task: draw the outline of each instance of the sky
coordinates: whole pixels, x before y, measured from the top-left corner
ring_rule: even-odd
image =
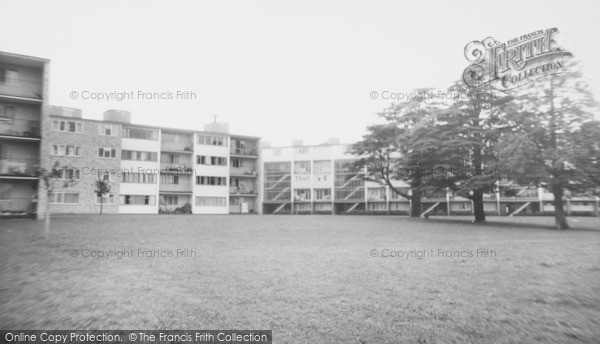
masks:
[[[3,17],[0,21],[0,50],[50,59],[50,104],[82,109],[84,118],[101,119],[104,111],[114,109],[131,111],[133,123],[200,130],[216,116],[219,122],[228,122],[231,133],[258,136],[276,146],[289,145],[293,139],[303,140],[305,144],[319,144],[333,137],[349,144],[361,138],[367,125],[378,122],[377,113],[390,105],[392,99],[382,99],[384,92],[405,93],[421,87],[445,88],[460,78],[468,63],[464,56],[465,44],[491,36],[502,42],[537,30],[555,27],[559,29],[558,42],[579,60],[596,98],[600,100],[600,49],[597,36],[600,31],[600,1],[501,1],[484,3],[480,1],[233,1],[27,1],[0,0]],[[133,92],[135,96],[120,101],[91,99],[94,95]],[[144,99],[147,92],[172,95],[173,99]],[[194,92],[196,99],[177,99],[177,91]],[[373,90],[380,96],[372,98]]]

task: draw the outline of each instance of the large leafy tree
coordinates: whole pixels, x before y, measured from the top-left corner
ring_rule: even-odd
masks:
[[[437,115],[435,123],[428,131],[423,133],[429,138],[429,142],[436,147],[435,152],[436,168],[439,172],[428,178],[427,184],[435,185],[439,188],[447,187],[456,195],[469,199],[473,201],[475,223],[482,223],[486,222],[483,199],[486,192],[493,192],[495,182],[500,178],[493,168],[497,159],[495,150],[497,141],[503,131],[507,130],[510,126],[506,119],[506,114],[511,110],[511,96],[494,90],[487,86],[469,87],[460,81],[454,83],[447,91],[452,101],[448,108]]]
[[[512,112],[509,119],[513,128],[499,137],[498,152],[498,168],[510,178],[523,185],[542,186],[551,191],[554,197],[555,218],[556,228],[568,230],[569,226],[564,208],[565,190],[573,191],[598,186],[598,123],[593,121],[593,111],[597,111],[597,105],[576,63],[568,63],[564,72],[539,79],[514,91],[515,103],[517,111]]]
[[[428,97],[413,97],[406,102],[392,105],[379,114],[385,123],[369,126],[362,140],[352,145],[351,152],[359,157],[353,166],[357,169],[365,170],[365,179],[389,186],[395,193],[411,201],[411,217],[419,217],[421,213],[421,200],[423,192],[428,186],[423,182],[426,178],[426,173],[433,165],[434,161],[426,143],[426,137],[419,134],[432,119],[438,109],[439,103]],[[417,89],[413,94],[420,95],[427,95],[434,91],[430,89]],[[395,181],[402,181],[409,184],[410,189],[400,188]]]

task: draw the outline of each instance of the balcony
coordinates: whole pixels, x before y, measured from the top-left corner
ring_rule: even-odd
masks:
[[[258,173],[256,169],[252,167],[244,168],[246,167],[239,168],[231,167],[230,172],[231,175],[239,176],[244,177],[258,177]]]
[[[242,148],[235,147],[231,147],[230,154],[232,156],[240,156],[253,158],[257,158],[258,154],[256,148],[252,147]]]
[[[31,197],[22,197],[0,198],[0,218],[4,217],[21,216],[33,215],[37,210],[37,203],[33,203],[32,201],[34,198],[32,193]]]
[[[162,193],[172,192],[175,193],[192,193],[192,189],[193,185],[192,185],[191,181],[179,181],[179,183],[175,184],[159,184],[159,192]]]
[[[192,195],[179,195],[165,194],[161,194],[159,200],[159,214],[191,214]]]
[[[160,166],[160,172],[161,174],[184,175],[189,175],[193,173],[194,171],[190,164],[178,163],[161,163]]]
[[[240,187],[229,187],[229,192],[231,196],[257,196],[258,194],[256,190]]]
[[[8,119],[0,117],[0,136],[6,136],[18,138],[25,138],[29,140],[39,140],[41,137],[41,130],[40,132],[41,125],[40,121],[21,119]]]
[[[0,96],[5,96],[19,98],[26,98],[33,101],[37,102],[41,102],[43,95],[43,83],[39,81],[26,80],[21,78],[6,78],[4,82],[0,82]]]
[[[169,141],[164,141],[164,139],[161,143],[161,150],[166,151],[178,152],[182,152],[186,153],[193,154],[193,142],[191,141],[187,142]]]
[[[17,158],[11,158],[9,159],[0,159],[0,177],[12,177],[32,179],[36,179],[38,171],[39,165],[39,159]]]

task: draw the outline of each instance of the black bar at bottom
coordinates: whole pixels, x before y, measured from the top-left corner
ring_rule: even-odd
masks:
[[[111,330],[107,331],[95,330],[0,330],[0,343],[26,343],[63,344],[86,343],[129,343],[133,344],[150,343],[184,343],[215,344],[272,344],[272,330],[146,330]]]

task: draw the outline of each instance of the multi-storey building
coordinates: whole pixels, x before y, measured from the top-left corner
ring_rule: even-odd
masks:
[[[46,197],[37,197],[41,186],[38,180],[38,171],[41,163],[42,127],[44,123],[44,112],[47,107],[48,91],[47,85],[49,61],[45,59],[0,52],[0,216],[21,216],[35,214],[38,210],[39,201],[44,201]]]
[[[260,138],[229,135],[227,123],[209,123],[203,131],[196,131],[148,126],[131,123],[130,112],[115,110],[105,111],[103,121],[82,119],[80,110],[51,107],[50,119],[52,126],[47,136],[50,157],[49,166],[58,161],[61,166],[65,166],[65,178],[69,183],[54,190],[50,198],[50,212],[55,213],[98,213],[101,205],[105,212],[127,214],[185,213],[202,214],[259,213],[258,176]],[[107,182],[110,187],[110,193],[98,197],[95,184],[99,179]]]
[[[256,137],[230,135],[226,123],[211,123],[201,131],[155,127],[131,123],[130,112],[115,110],[106,111],[102,121],[81,118],[81,110],[47,105],[49,60],[0,52],[0,217],[35,215],[42,218],[47,207],[51,213],[95,213],[100,212],[130,214],[182,213],[206,214],[260,213],[260,139]],[[60,169],[49,194],[40,179],[40,174],[53,168],[57,163]],[[99,179],[110,185],[110,193],[97,196],[96,184]]]
[[[347,152],[348,145],[341,144],[335,139],[330,139],[326,145],[304,146],[300,140],[287,147],[271,147],[265,144],[261,154],[263,162],[263,213],[268,214],[409,214],[412,206],[410,201],[396,193],[389,186],[365,180],[364,175],[365,170],[357,170],[353,165],[357,158]],[[484,209],[491,215],[512,216],[520,214],[549,214],[553,212],[553,195],[543,188],[524,188],[504,180],[494,194],[484,195]],[[474,204],[468,199],[456,196],[445,190],[424,192],[419,211],[423,216],[427,214],[461,215],[472,214]],[[599,217],[600,201],[597,197],[572,195],[566,199],[566,209],[569,214],[592,214]],[[399,181],[393,181],[394,189],[400,189],[404,193],[410,194],[409,184]]]

